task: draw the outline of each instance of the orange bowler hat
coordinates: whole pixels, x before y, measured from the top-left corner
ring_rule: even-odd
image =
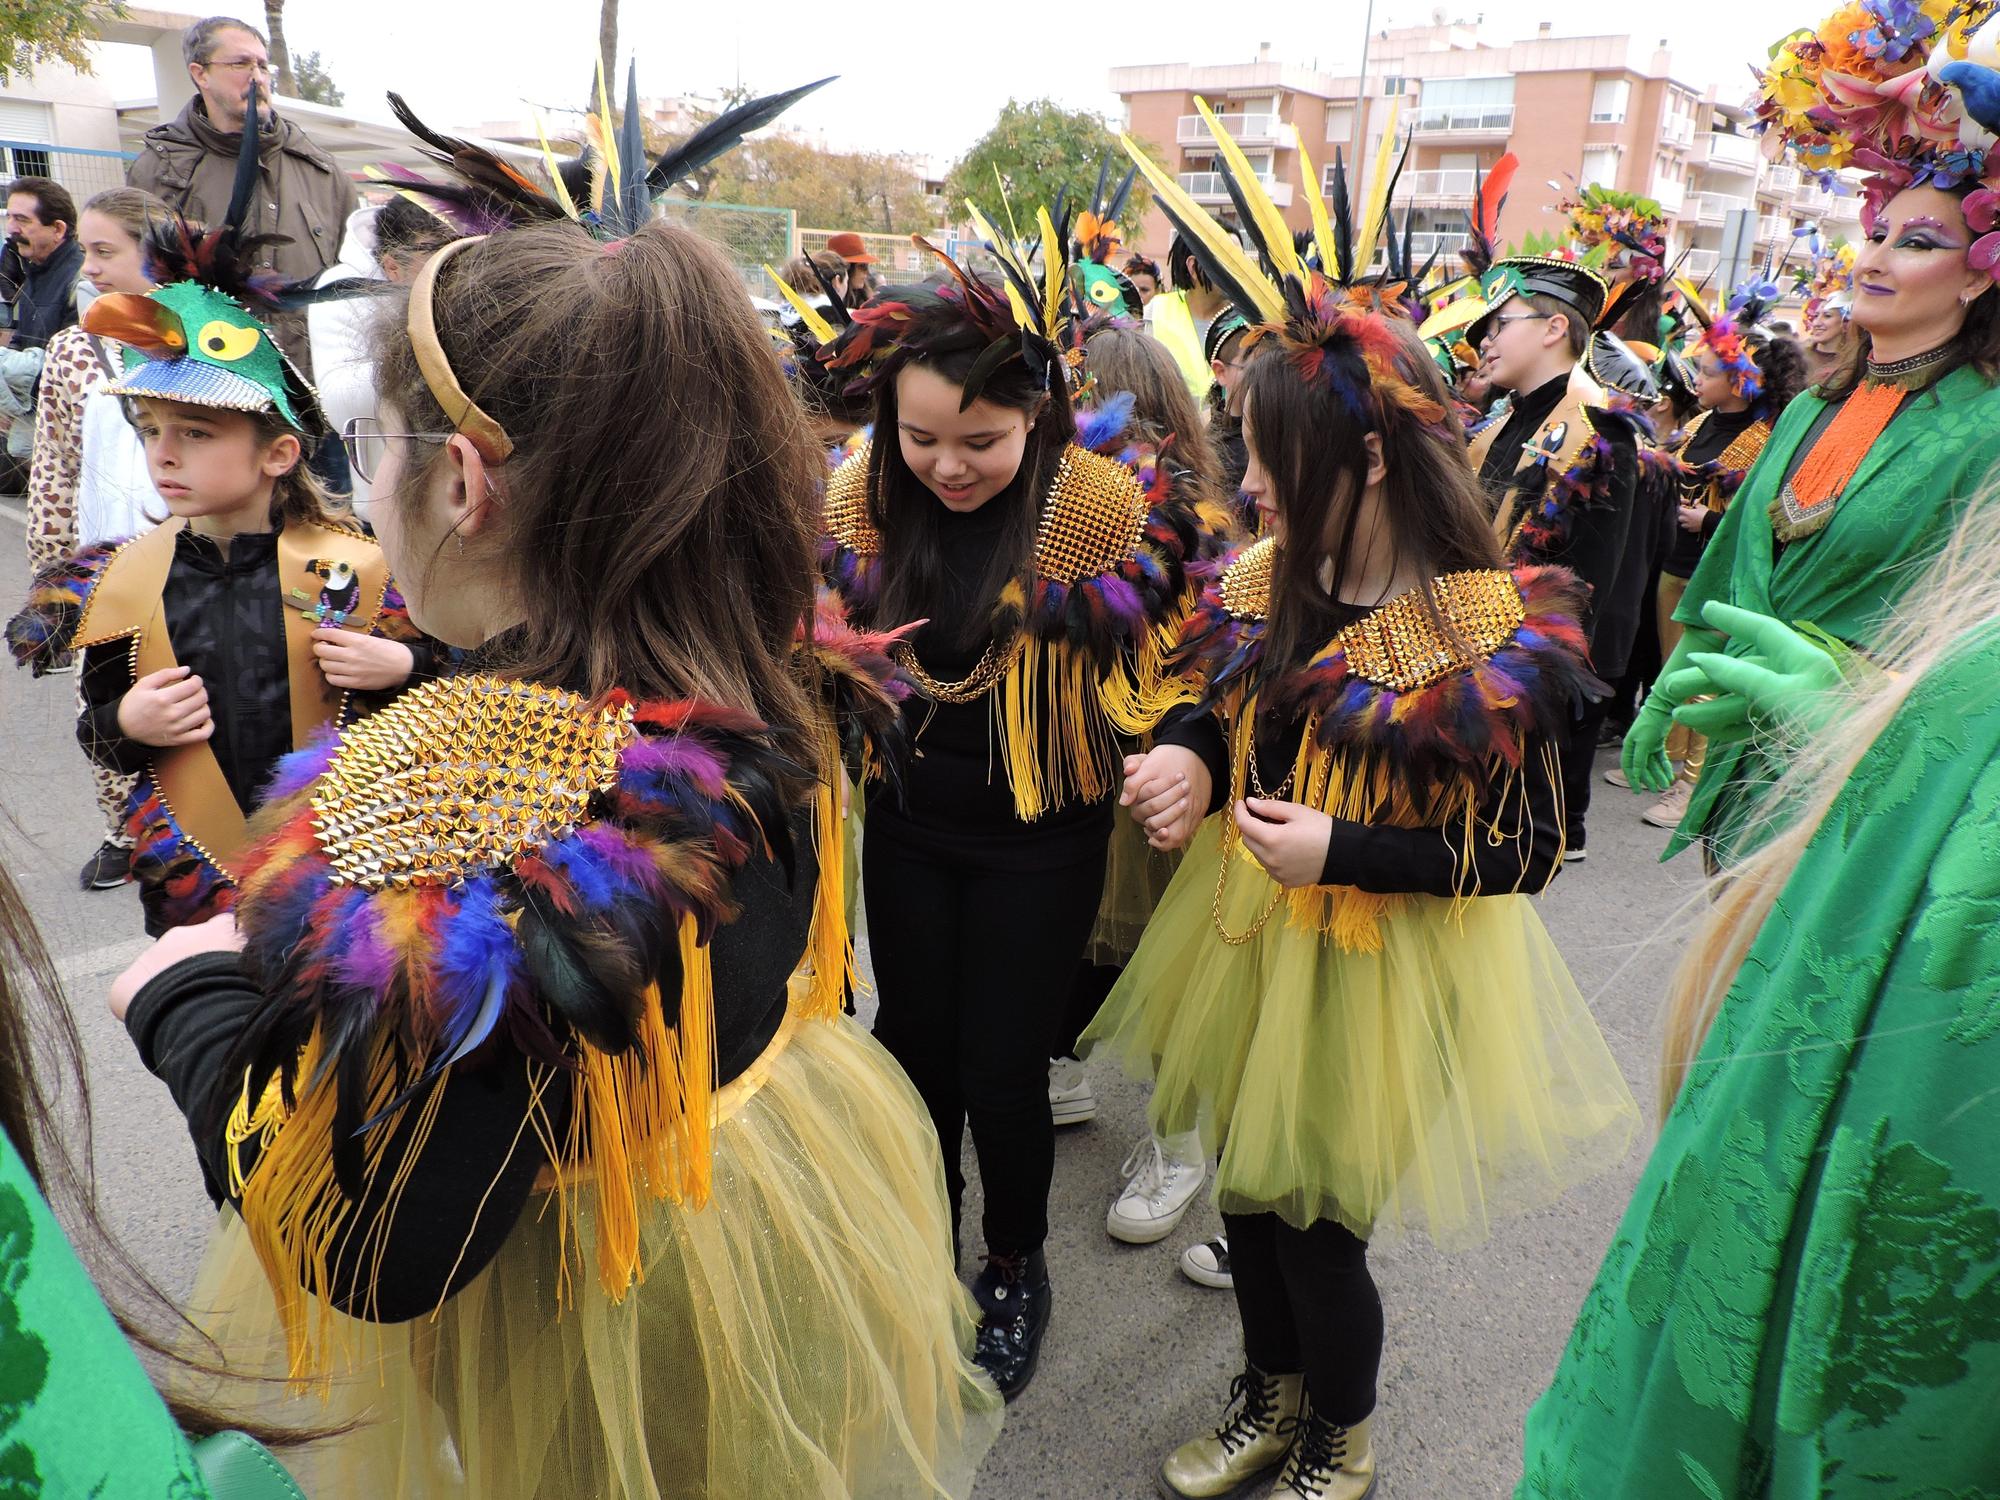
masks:
[[[850,263],[875,263],[878,258],[866,252],[862,238],[858,233],[842,232],[829,237],[825,248]]]

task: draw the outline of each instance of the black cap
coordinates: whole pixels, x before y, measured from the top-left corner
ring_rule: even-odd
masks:
[[[1491,317],[1517,296],[1540,296],[1553,299],[1578,313],[1586,330],[1596,327],[1611,291],[1602,273],[1574,261],[1529,254],[1495,261],[1480,277],[1482,296],[1488,308],[1485,314],[1467,329],[1467,339],[1476,349],[1486,335]]]

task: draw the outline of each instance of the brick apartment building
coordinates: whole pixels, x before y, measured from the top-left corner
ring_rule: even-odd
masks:
[[[1765,161],[1747,127],[1749,111],[1673,77],[1670,54],[1628,36],[1557,37],[1545,24],[1534,38],[1506,43],[1485,41],[1473,25],[1453,23],[1385,30],[1370,39],[1366,78],[1313,71],[1274,59],[1264,47],[1254,63],[1207,65],[1184,63],[1113,68],[1110,87],[1124,99],[1129,132],[1158,149],[1193,197],[1216,212],[1229,209],[1211,134],[1193,105],[1198,94],[1225,120],[1295,230],[1311,224],[1294,125],[1323,177],[1338,146],[1356,178],[1369,170],[1394,106],[1397,132],[1412,142],[1393,203],[1398,222],[1411,211],[1419,262],[1436,249],[1448,265],[1461,245],[1476,175],[1511,148],[1521,163],[1501,225],[1502,244],[1563,229],[1550,183],[1597,182],[1656,198],[1669,215],[1672,248],[1694,250],[1687,266],[1697,280],[1715,271],[1728,211],[1755,210],[1757,251],[1781,256],[1797,225],[1817,219],[1830,234],[1856,234],[1857,199],[1833,197]],[[1139,241],[1150,253],[1164,252],[1172,232],[1156,209],[1147,216]]]

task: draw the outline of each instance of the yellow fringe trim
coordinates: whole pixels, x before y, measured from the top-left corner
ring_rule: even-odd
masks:
[[[587,1164],[595,1190],[596,1256],[599,1285],[615,1303],[645,1274],[639,1258],[639,1220],[642,1201],[666,1199],[696,1210],[707,1203],[711,1187],[716,1051],[714,1001],[709,949],[697,940],[694,919],[683,917],[679,932],[682,972],[679,1025],[668,1028],[657,987],[647,987],[636,1046],[614,1056],[586,1044],[580,1048],[580,1071],[569,1130],[558,1158],[566,1220],[575,1212],[569,1179]]]
[[[1030,822],[1072,800],[1095,801],[1116,791],[1123,778],[1123,752],[1117,737],[1149,734],[1172,707],[1199,700],[1199,682],[1167,674],[1166,663],[1194,601],[1192,595],[1171,616],[1151,626],[1129,657],[1122,655],[1101,676],[1089,657],[1066,641],[1048,642],[1026,634],[994,697],[994,722],[1018,818]]]
[[[841,1016],[846,993],[861,993],[862,985],[854,960],[854,948],[846,917],[844,890],[846,850],[839,784],[842,773],[836,734],[829,723],[822,732],[826,741],[821,758],[825,777],[815,795],[814,833],[819,871],[806,952],[812,978],[803,1009],[805,1019],[832,1021]]]

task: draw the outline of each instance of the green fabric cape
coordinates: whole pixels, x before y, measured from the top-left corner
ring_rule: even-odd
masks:
[[[2000,1495],[2000,1009],[2000,633],[1988,627],[1920,684],[1859,764],[1800,859],[1754,943],[1654,1150],[1580,1314],[1552,1384],[1528,1416],[1522,1500],[1846,1500],[1996,1500]]]

